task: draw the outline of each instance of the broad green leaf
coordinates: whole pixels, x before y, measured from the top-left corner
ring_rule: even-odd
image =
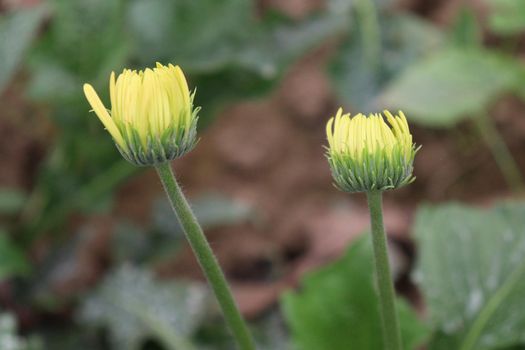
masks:
[[[19,10],[0,16],[0,94],[15,72],[24,55],[31,44],[37,33],[37,30],[44,17],[45,11],[44,6],[37,6],[24,10]]]
[[[403,74],[393,81],[379,99],[380,104],[389,108],[402,109],[412,121],[420,123],[424,125],[438,127],[449,127],[488,108],[490,104],[503,94],[513,91],[518,85],[523,71],[516,61],[487,51],[451,49],[444,51],[408,68]]]
[[[373,277],[374,269],[370,236],[366,235],[350,247],[345,256],[338,261],[306,276],[303,280],[300,291],[286,293],[282,300],[282,306],[295,343],[300,350],[317,350],[321,349],[340,350],[379,350],[383,348],[377,292],[374,286]],[[398,310],[403,341],[406,349],[413,349],[420,344],[427,334],[425,327],[419,322],[414,313],[406,303],[399,301]]]
[[[0,214],[15,214],[21,210],[26,201],[27,197],[25,193],[17,189],[13,188],[0,188]]]
[[[0,281],[12,277],[26,275],[30,270],[30,266],[22,250],[13,243],[5,230],[0,229]]]
[[[124,265],[106,277],[95,293],[88,297],[83,305],[79,316],[83,323],[98,327],[104,326],[109,328],[114,349],[131,350],[139,349],[141,342],[150,337],[157,339],[170,349],[178,349],[185,350],[194,349],[189,340],[206,315],[207,303],[207,293],[201,285],[179,282],[164,282],[156,281],[150,271]]]
[[[368,27],[357,14],[353,17],[347,17],[352,24],[351,30],[332,63],[330,73],[336,92],[341,100],[348,106],[356,111],[365,112],[376,111],[375,99],[390,81],[413,62],[421,57],[430,53],[440,46],[442,42],[442,34],[434,27],[428,23],[409,15],[384,15],[377,24],[379,27],[377,37],[372,30],[364,31]]]
[[[525,2],[518,0],[486,0],[491,10],[488,23],[490,27],[495,33],[503,35],[513,35],[522,33],[525,29]]]
[[[478,209],[455,204],[430,207],[425,207],[418,212],[415,226],[420,258],[415,276],[422,288],[432,323],[436,333],[430,349],[437,350],[455,349],[468,350],[500,349],[519,344],[525,345],[525,258],[525,203],[508,203],[499,205],[492,209]]]

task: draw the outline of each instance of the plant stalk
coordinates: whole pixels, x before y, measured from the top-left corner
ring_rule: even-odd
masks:
[[[387,241],[383,223],[382,204],[382,191],[371,191],[367,193],[368,204],[370,212],[372,233],[373,249],[374,254],[376,278],[379,294],[380,306],[384,345],[384,350],[402,350],[402,345],[400,331],[396,310],[395,301],[395,292],[390,270],[387,247]]]
[[[241,350],[255,350],[255,346],[247,327],[239,311],[225,277],[212,250],[185,197],[175,178],[169,162],[165,162],[156,166],[156,169],[175,213],[179,220],[194,253],[211,286],[220,305],[227,323],[235,338]]]
[[[355,5],[356,15],[358,23],[358,28],[361,33],[361,40],[364,47],[363,54],[364,62],[368,62],[367,63],[374,73],[379,69],[380,62],[379,58],[381,55],[381,32],[376,5],[374,0],[358,0]]]
[[[522,175],[516,162],[505,143],[502,137],[494,125],[489,115],[485,113],[482,113],[474,118],[477,127],[482,137],[488,146],[509,187],[516,192],[524,192],[525,187]]]

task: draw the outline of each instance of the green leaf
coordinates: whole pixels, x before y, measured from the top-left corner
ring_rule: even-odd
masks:
[[[27,95],[31,98],[40,101],[52,101],[56,103],[60,101],[67,101],[78,94],[78,88],[83,83],[80,79],[60,65],[55,63],[42,61],[39,64],[38,68],[33,71],[31,83],[28,87]]]
[[[525,30],[525,2],[513,0],[489,0],[488,3],[491,9],[488,23],[491,30],[498,34],[505,35],[510,35],[519,34]]]
[[[137,57],[142,64],[151,65],[157,60],[165,62],[173,60],[187,69],[186,65],[193,66],[195,57],[199,62],[206,56],[208,62],[219,62],[223,64],[221,57],[227,57],[233,53],[235,49],[231,45],[236,45],[247,33],[238,29],[251,29],[251,2],[240,0],[228,0],[216,1],[212,0],[190,1],[160,0],[135,0],[129,5],[127,22],[133,37],[133,56]]]
[[[378,350],[383,349],[377,293],[373,280],[373,259],[370,235],[367,235],[351,246],[345,256],[338,261],[332,264],[306,276],[303,280],[300,291],[286,293],[282,300],[285,316],[292,333],[293,339],[299,349],[308,350],[328,349],[333,350]],[[426,329],[418,320],[407,304],[400,301],[398,307],[402,336],[406,349],[414,349],[427,335]]]
[[[378,23],[379,38],[369,38],[365,30],[363,20],[358,17],[349,17],[347,21],[354,23],[351,30],[332,63],[330,73],[338,97],[348,106],[361,112],[369,112],[376,111],[375,99],[390,81],[399,74],[399,72],[410,66],[414,61],[438,48],[442,42],[442,36],[438,29],[426,22],[413,16],[403,15],[390,16],[384,15]],[[379,40],[374,44],[370,42],[374,40]]]
[[[299,22],[295,22],[279,16],[267,16],[259,21],[251,20],[243,29],[240,25],[237,31],[243,34],[240,38],[228,40],[223,39],[214,46],[202,51],[199,55],[188,57],[186,65],[199,89],[196,103],[206,107],[205,111],[213,111],[226,103],[243,98],[249,98],[266,93],[276,84],[293,62],[310,50],[342,31],[346,26],[342,16],[329,14],[317,14]],[[250,14],[244,14],[250,18]]]
[[[128,55],[128,40],[124,30],[123,12],[125,4],[124,0],[94,0],[86,1],[50,0],[52,19],[32,53],[30,59],[30,65],[32,76],[29,85],[29,93],[32,98],[46,101],[55,106],[75,108],[75,112],[67,114],[67,119],[86,118],[87,105],[81,89],[81,84],[87,82],[94,84],[98,91],[103,93],[107,89],[110,70],[121,68]]]
[[[0,94],[15,72],[17,67],[21,61],[28,48],[37,34],[37,30],[44,17],[45,11],[45,6],[36,6],[26,10],[20,10],[9,13],[0,17],[0,63]]]
[[[141,342],[150,337],[160,340],[170,349],[194,349],[189,340],[206,315],[207,307],[207,293],[201,285],[179,282],[164,282],[156,281],[150,271],[123,265],[105,278],[98,290],[85,301],[80,312],[80,320],[87,324],[95,326],[105,326],[109,328],[114,348],[124,350],[139,349]]]
[[[30,266],[22,250],[19,249],[12,241],[6,232],[0,229],[0,281],[15,276],[22,276],[26,274],[30,271]]]
[[[261,24],[254,27],[250,36],[250,40],[246,40],[234,58],[238,65],[257,73],[262,79],[273,79],[277,77],[296,59],[306,52],[343,29],[346,25],[340,16],[316,15],[301,22],[294,22],[278,17],[274,18],[266,17]]]
[[[21,210],[26,201],[27,197],[25,193],[17,189],[13,188],[0,188],[0,214],[15,214]]]
[[[510,92],[518,86],[523,71],[516,61],[487,51],[450,49],[442,52],[409,68],[389,86],[379,99],[380,103],[386,107],[402,109],[412,121],[435,127],[449,127],[488,108],[490,104],[503,94]]]
[[[127,22],[133,37],[132,44],[133,55],[141,65],[150,65],[156,62],[172,62],[182,66],[190,79],[191,86],[197,86],[196,104],[204,106],[201,125],[206,123],[211,115],[226,103],[245,97],[255,96],[267,92],[276,83],[292,62],[311,49],[340,32],[346,26],[341,16],[328,13],[314,15],[304,20],[295,22],[281,16],[267,15],[259,19],[254,16],[253,3],[245,0],[212,0],[190,1],[158,0],[134,0],[128,11]]]
[[[415,227],[415,231],[419,247],[420,259],[417,272],[415,276],[421,286],[436,334],[430,348],[435,350],[456,349],[466,350],[473,349],[479,350],[509,347],[518,344],[525,344],[525,312],[525,259],[525,236],[522,231],[525,226],[525,203],[507,203],[488,210],[479,209],[453,204],[423,208],[418,211]]]

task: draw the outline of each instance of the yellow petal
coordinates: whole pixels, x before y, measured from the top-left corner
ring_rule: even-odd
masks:
[[[126,145],[122,136],[120,132],[95,91],[93,87],[89,84],[84,84],[83,88],[85,95],[93,110],[99,118],[105,127],[114,139],[123,149],[127,149]]]
[[[328,122],[326,126],[326,131],[329,147],[331,150],[334,146],[333,133],[332,125],[333,126],[334,119],[332,116]]]
[[[117,106],[116,93],[116,86],[115,73],[111,72],[109,85],[110,97],[112,116],[114,119],[118,113],[115,107]]]
[[[182,72],[181,68],[177,65],[174,69],[177,76],[177,80],[184,100],[185,106],[189,105],[190,101],[189,90],[187,82],[183,72]]]

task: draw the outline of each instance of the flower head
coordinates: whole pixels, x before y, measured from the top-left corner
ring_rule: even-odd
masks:
[[[164,66],[158,63],[155,68],[138,71],[126,69],[116,78],[114,72],[111,73],[109,84],[111,107],[111,111],[107,110],[91,85],[84,83],[84,93],[93,110],[111,135],[124,158],[134,164],[141,166],[159,164],[180,157],[192,149],[196,142],[196,127],[199,108],[193,108],[193,100],[194,94],[190,94],[185,77],[179,66]]]
[[[372,114],[367,117],[362,114],[358,114],[351,118],[349,114],[343,114],[341,107],[335,116],[328,121],[326,129],[329,146],[327,150],[327,156],[336,185],[343,191],[353,192],[381,191],[403,186],[411,182],[415,179],[412,175],[414,157],[417,150],[412,140],[407,121],[401,110],[398,116],[394,116],[388,111],[384,111],[390,126],[384,121],[382,114]]]

